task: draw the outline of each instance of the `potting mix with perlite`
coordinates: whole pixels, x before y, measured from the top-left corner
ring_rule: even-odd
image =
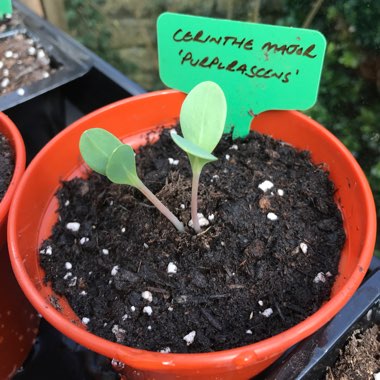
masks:
[[[202,233],[197,236],[190,226],[181,234],[137,191],[127,186],[113,184],[104,177],[91,173],[88,180],[76,179],[64,183],[57,194],[59,201],[59,221],[54,227],[52,236],[40,249],[41,264],[46,271],[46,280],[52,282],[55,291],[66,296],[71,306],[89,330],[100,336],[129,346],[164,352],[207,352],[246,345],[276,334],[298,323],[316,311],[329,298],[345,236],[340,213],[333,199],[334,189],[324,168],[312,165],[307,152],[299,152],[287,144],[252,132],[247,138],[232,141],[230,137],[223,138],[215,152],[219,160],[204,167],[199,190]],[[168,130],[163,130],[158,142],[141,148],[137,156],[138,172],[154,193],[187,225],[190,220],[191,173],[187,158],[170,139]]]
[[[16,11],[10,18],[6,18],[0,21],[0,95],[15,91],[20,97],[26,93],[24,87],[33,83],[47,78],[56,71],[58,65],[52,62],[46,51],[40,44],[40,43],[31,36],[24,32],[25,27],[19,14]]]
[[[6,192],[12,178],[14,170],[14,156],[13,151],[6,137],[0,133],[0,202]]]

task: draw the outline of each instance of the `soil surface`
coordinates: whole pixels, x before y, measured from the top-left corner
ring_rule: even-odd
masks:
[[[361,330],[356,330],[348,340],[346,345],[340,353],[338,360],[332,368],[328,368],[326,376],[326,380],[373,380],[376,373],[380,373],[380,325],[374,325],[373,327],[363,331]]]
[[[14,154],[9,142],[5,136],[0,133],[0,202],[5,194],[12,178],[14,170]]]
[[[20,17],[16,13],[12,18],[0,23],[0,95],[18,90],[18,95],[23,96],[25,92],[24,87],[32,83],[49,77],[58,68],[58,64],[49,57],[47,52],[39,43],[39,42],[25,32],[25,28]]]
[[[46,271],[46,281],[51,281],[56,292],[66,296],[77,314],[92,332],[109,340],[144,349],[168,352],[208,352],[246,345],[274,335],[298,323],[316,311],[328,297],[336,275],[340,252],[345,240],[341,214],[333,200],[334,187],[322,165],[316,166],[310,162],[308,152],[299,152],[287,144],[252,132],[246,139],[233,141],[228,137],[224,137],[214,152],[219,159],[203,168],[199,191],[199,210],[210,222],[198,236],[189,226],[182,235],[136,190],[130,187],[112,184],[103,176],[90,174],[88,181],[78,178],[64,183],[58,193],[60,217],[49,240],[45,241],[40,251],[41,263]],[[169,131],[164,131],[158,143],[142,148],[137,157],[138,171],[145,184],[187,225],[190,219],[191,173],[187,156],[170,140]],[[267,179],[275,185],[265,192],[258,187]],[[167,273],[172,264],[176,265],[177,273]],[[55,307],[61,308],[56,300]]]

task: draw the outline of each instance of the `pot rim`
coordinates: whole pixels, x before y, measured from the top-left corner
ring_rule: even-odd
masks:
[[[33,170],[44,157],[44,152],[54,145],[61,136],[69,133],[85,120],[89,119],[98,114],[127,103],[160,95],[167,95],[179,93],[175,90],[162,90],[136,96],[116,102],[101,108],[87,115],[75,122],[51,140],[37,155],[27,169],[16,192],[9,214],[8,231],[8,242],[12,265],[17,279],[24,292],[32,304],[44,317],[50,323],[72,339],[94,351],[136,367],[142,370],[158,370],[175,371],[179,369],[194,369],[194,362],[199,369],[215,366],[222,366],[225,361],[233,361],[237,367],[244,367],[249,365],[253,362],[259,362],[277,356],[287,348],[300,341],[299,336],[306,337],[326,323],[342,308],[358,287],[363,279],[370,262],[372,255],[362,252],[373,252],[376,238],[376,217],[375,206],[371,190],[366,178],[359,165],[345,146],[331,133],[311,118],[296,111],[269,111],[273,112],[288,112],[310,124],[326,139],[333,140],[336,147],[349,163],[360,179],[358,185],[362,186],[365,197],[362,208],[366,210],[367,237],[362,247],[357,266],[343,288],[313,314],[300,323],[281,333],[261,341],[249,345],[231,349],[209,353],[172,353],[166,354],[138,349],[108,341],[89,332],[71,323],[46,300],[42,297],[29,277],[24,267],[22,258],[18,251],[17,232],[13,226],[16,218],[17,206],[23,193],[26,189],[27,181]]]
[[[0,226],[5,225],[11,202],[17,186],[18,185],[25,170],[26,158],[25,146],[21,135],[15,124],[13,122],[8,116],[1,112],[0,113],[0,131],[8,140],[13,150],[15,161],[14,171],[6,192],[0,203]]]

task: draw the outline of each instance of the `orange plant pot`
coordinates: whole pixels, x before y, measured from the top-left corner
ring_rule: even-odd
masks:
[[[317,312],[287,331],[254,344],[234,349],[211,353],[191,354],[165,354],[135,349],[105,340],[87,331],[65,300],[60,297],[60,311],[56,310],[49,300],[49,296],[59,297],[43,281],[44,272],[39,265],[38,248],[41,242],[50,235],[52,226],[56,220],[57,200],[53,197],[62,180],[85,175],[85,168],[79,152],[78,144],[81,133],[91,127],[105,128],[136,147],[144,143],[143,135],[159,126],[173,125],[177,120],[185,94],[169,90],[134,97],[109,105],[79,120],[55,137],[36,157],[27,170],[16,193],[9,217],[8,240],[12,264],[17,278],[26,295],[39,312],[53,325],[67,336],[92,350],[121,362],[116,368],[128,378],[149,379],[247,379],[260,372],[274,361],[288,348],[314,332],[332,318],[343,306],[357,289],[365,274],[371,259],[375,242],[376,220],[374,201],[367,181],[357,162],[344,146],[329,132],[313,120],[297,112],[291,111],[275,111],[263,113],[253,121],[251,128],[288,142],[298,148],[311,150],[313,162],[325,162],[337,189],[336,200],[342,211],[347,238],[340,262],[339,273],[330,298]]]
[[[4,114],[0,112],[0,133],[6,136],[12,146],[15,156],[15,167],[13,176],[6,192],[0,203],[0,287],[1,291],[0,300],[0,379],[9,379],[22,364],[31,349],[34,339],[37,333],[38,321],[36,313],[22,292],[13,274],[7,250],[6,239],[6,227],[9,208],[16,188],[20,181],[25,169],[25,147],[21,136],[18,130],[11,120]]]

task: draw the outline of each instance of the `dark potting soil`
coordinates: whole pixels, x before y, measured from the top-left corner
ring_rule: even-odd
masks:
[[[9,142],[5,136],[0,133],[0,202],[5,194],[12,178],[14,170],[14,154]]]
[[[308,152],[297,151],[287,144],[252,132],[246,139],[234,141],[229,137],[223,138],[215,152],[219,161],[206,165],[202,173],[199,194],[199,210],[210,222],[198,236],[189,227],[181,234],[136,190],[130,187],[112,184],[103,176],[91,174],[88,181],[78,178],[64,183],[58,193],[60,219],[54,227],[52,237],[41,246],[41,263],[46,271],[46,281],[52,281],[55,291],[67,297],[74,310],[91,331],[100,336],[129,346],[156,351],[187,352],[206,352],[242,346],[267,338],[293,326],[315,312],[329,297],[345,238],[341,215],[333,199],[334,187],[322,165],[316,166],[310,162]],[[191,175],[188,159],[171,140],[166,130],[156,144],[142,148],[137,157],[138,171],[145,184],[187,225],[190,219]],[[265,192],[257,187],[267,180],[275,185]],[[174,263],[178,273],[168,274],[168,267],[173,269]]]
[[[59,65],[51,59],[45,49],[32,37],[23,31],[24,26],[21,19],[16,12],[13,17],[0,23],[0,95],[17,90],[19,95],[23,96],[25,91],[24,87],[34,82],[42,80],[47,78],[56,71]]]
[[[332,368],[328,368],[326,376],[326,380],[374,380],[374,373],[380,373],[380,326],[376,325],[363,331],[359,330],[354,331],[341,352],[337,361]]]

